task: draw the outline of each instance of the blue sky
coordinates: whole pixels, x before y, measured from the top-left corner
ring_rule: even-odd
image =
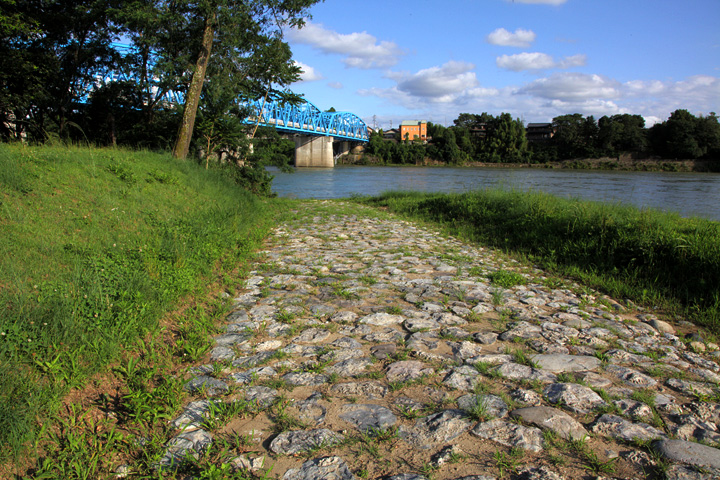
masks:
[[[312,17],[303,29],[285,32],[295,58],[304,70],[303,79],[290,87],[323,110],[332,108],[357,114],[369,125],[388,129],[404,120],[421,119],[448,125],[461,113],[508,113],[527,122],[546,122],[559,115],[573,113],[596,116],[630,113],[645,116],[647,126],[666,119],[674,109],[685,108],[697,115],[720,111],[720,0],[451,0],[375,1],[327,0],[311,8]]]

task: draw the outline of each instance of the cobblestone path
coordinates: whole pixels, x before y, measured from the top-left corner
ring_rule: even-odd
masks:
[[[169,469],[188,455],[201,455],[212,442],[225,441],[234,454],[223,461],[260,478],[303,479],[499,479],[659,478],[682,479],[720,478],[720,424],[718,347],[700,337],[688,322],[668,323],[647,312],[568,281],[557,280],[494,251],[470,245],[364,207],[309,200],[290,220],[276,227],[261,263],[256,265],[212,351],[210,364],[196,368],[185,386],[194,398],[172,425],[177,429],[160,464]]]

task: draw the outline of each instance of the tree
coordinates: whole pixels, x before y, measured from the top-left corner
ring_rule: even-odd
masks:
[[[595,152],[595,145],[598,135],[598,128],[593,116],[584,118],[582,114],[576,113],[577,114],[564,115],[554,118],[553,123],[556,132],[552,139],[552,144],[557,147],[558,155],[560,159],[584,158],[594,156]]]
[[[457,119],[453,121],[454,125],[459,127],[463,127],[468,129],[477,128],[484,124],[486,124],[493,120],[493,116],[487,113],[486,111],[481,114],[460,113]]]
[[[194,64],[191,68],[192,74],[185,96],[183,115],[173,153],[176,158],[186,158],[193,132],[195,118],[209,63],[213,59],[223,64],[223,72],[237,79],[246,78],[234,87],[227,83],[227,87],[247,96],[271,95],[275,85],[283,88],[299,78],[300,68],[290,65],[289,51],[282,39],[282,27],[302,27],[307,9],[319,0],[248,0],[241,2],[230,0],[206,0],[197,4],[187,3],[189,17],[197,32],[193,44]],[[262,56],[259,51],[276,55]]]
[[[14,126],[12,133],[7,127],[2,133],[13,136],[28,134],[31,139],[43,140],[50,134],[67,135],[74,116],[78,116],[79,102],[87,97],[94,85],[97,75],[106,72],[115,65],[119,57],[110,43],[117,38],[118,29],[111,16],[114,0],[95,0],[90,2],[70,1],[24,1],[2,0],[0,18],[0,117],[0,126],[10,121]]]
[[[444,133],[441,142],[440,153],[442,158],[446,163],[455,165],[464,163],[468,159],[467,154],[460,149],[457,143],[455,134],[452,128],[447,128]]]
[[[710,112],[710,115],[706,116],[700,116],[697,121],[696,134],[697,139],[704,153],[703,157],[713,158],[715,159],[720,158],[720,124],[717,117],[714,112]]]
[[[647,143],[647,139],[645,127],[645,121],[643,117],[639,115],[621,114],[610,117],[606,116],[601,117],[598,122],[598,148],[606,155],[615,156],[622,152],[641,152],[645,150]]]
[[[651,137],[654,149],[656,153],[665,158],[683,159],[693,159],[701,157],[704,153],[696,137],[697,118],[685,109],[678,109],[671,114],[667,121],[655,125],[651,130]]]
[[[649,134],[652,147],[655,153],[665,158],[686,159],[692,159],[715,156],[720,153],[720,128],[717,117],[712,113],[706,117],[696,117],[686,110],[678,109],[671,114],[667,121],[654,125],[650,130]]]
[[[486,135],[481,144],[480,154],[480,158],[485,161],[494,162],[516,162],[523,161],[528,157],[527,144],[527,140],[525,134],[525,130],[521,120],[517,119],[514,121],[509,113],[503,113],[499,116],[488,121]]]

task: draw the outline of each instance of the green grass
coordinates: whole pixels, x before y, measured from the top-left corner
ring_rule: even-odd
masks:
[[[55,146],[35,147],[0,143],[0,265],[0,413],[0,461],[16,455],[39,438],[43,427],[72,388],[82,386],[95,374],[118,362],[124,349],[158,331],[159,319],[185,297],[206,291],[216,271],[230,272],[246,261],[270,229],[273,203],[262,201],[244,191],[218,171],[207,171],[192,163],[177,161],[164,154]],[[195,361],[208,351],[204,338],[212,329],[212,322],[203,311],[189,310],[177,323],[178,342],[172,354]],[[137,416],[153,414],[139,410],[145,393],[139,386],[125,400]],[[128,360],[122,366],[133,379],[142,373]]]
[[[520,273],[503,270],[499,270],[487,275],[493,284],[506,288],[511,288],[517,285],[523,285],[528,282]]]
[[[496,190],[484,190],[461,194],[447,194],[404,192],[391,192],[372,198],[357,197],[353,200],[377,207],[386,207],[391,212],[443,225],[447,232],[468,240],[496,247],[523,257],[544,268],[562,275],[574,277],[582,283],[600,289],[617,298],[629,298],[641,304],[660,306],[684,315],[716,332],[720,331],[720,223],[701,219],[686,219],[674,214],[650,210],[641,210],[628,206],[559,198],[544,193]]]

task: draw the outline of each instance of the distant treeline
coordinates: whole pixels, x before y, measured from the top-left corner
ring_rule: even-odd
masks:
[[[500,163],[545,163],[573,159],[613,157],[628,155],[634,158],[652,158],[692,160],[697,159],[720,159],[720,124],[714,111],[708,116],[695,116],[682,108],[672,113],[667,120],[646,129],[643,116],[626,114],[604,116],[597,120],[592,116],[573,114],[558,116],[546,127],[547,137],[529,141],[522,121],[505,112],[496,117],[487,113],[477,114],[461,113],[450,128],[428,122],[427,128],[428,142],[400,138],[400,134],[390,140],[380,131],[373,133],[365,150],[366,154],[384,163],[403,164],[416,164],[428,160],[454,165],[460,165],[471,162]]]

